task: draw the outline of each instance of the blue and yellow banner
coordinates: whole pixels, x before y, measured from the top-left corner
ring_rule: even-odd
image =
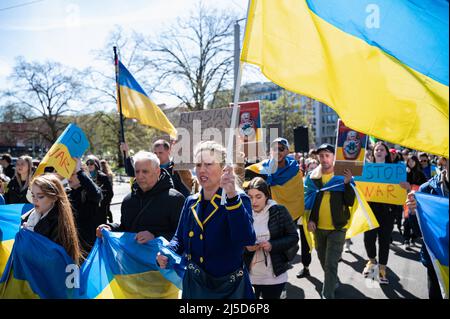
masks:
[[[255,177],[262,177],[270,186],[272,197],[276,202],[286,207],[295,221],[304,214],[304,209],[303,200],[304,196],[303,185],[303,175],[296,160],[286,156],[286,165],[282,168],[277,168],[276,163],[272,160],[268,160],[246,167],[245,172],[245,180],[243,187],[247,187],[249,181]]]
[[[259,66],[264,75],[277,84],[292,92],[309,96],[328,105],[335,110],[346,125],[357,131],[403,146],[449,157],[449,2],[445,0],[424,1],[420,0],[397,1],[387,0],[252,0],[250,4],[241,60]]]
[[[118,71],[119,73],[118,79],[119,83],[118,84],[120,91],[120,98],[123,115],[127,118],[138,120],[141,124],[149,126],[165,132],[170,135],[171,138],[176,139],[177,137],[177,131],[173,125],[159,107],[152,101],[132,75],[120,61],[118,61],[119,65]]]
[[[0,205],[0,279],[2,275],[4,270],[13,248],[14,240],[16,235],[20,229],[21,221],[21,215],[22,215],[34,207],[30,204],[11,204],[9,205]]]
[[[80,268],[72,260],[67,254],[63,247],[37,233],[22,229],[15,236],[15,240],[12,252],[0,281],[0,298],[28,299],[32,298],[73,299],[113,299],[164,298],[177,299],[182,285],[182,279],[184,275],[184,264],[181,257],[175,254],[167,248],[168,242],[162,237],[157,238],[145,244],[137,244],[134,233],[114,233],[103,230],[103,239],[98,239],[90,254]],[[160,269],[156,263],[156,255],[160,251],[169,258],[169,264],[167,269]]]
[[[68,270],[77,267],[62,246],[37,233],[22,228],[16,235],[12,252],[0,281],[0,299],[39,299],[37,298],[64,299],[71,298],[74,291],[67,284]]]
[[[379,227],[379,224],[376,218],[358,186],[354,186],[354,181],[352,181],[351,185],[355,193],[355,200],[353,204],[350,208],[350,218],[348,224],[343,228],[347,228],[346,237],[347,239],[351,238],[367,231]],[[304,187],[305,191],[305,218],[303,223],[303,227],[307,241],[311,250],[315,247],[313,233],[309,232],[307,228],[307,225],[318,191],[328,191],[330,192],[337,191],[343,192],[345,189],[344,180],[344,176],[335,176],[319,190],[311,178],[307,176]]]
[[[430,256],[438,279],[440,284],[443,297],[449,299],[449,198],[416,192],[415,196],[417,203],[417,216],[422,234],[424,243]]]
[[[70,178],[76,166],[76,162],[73,158],[80,158],[89,147],[89,143],[83,131],[75,124],[71,123],[59,137],[47,153],[39,165],[34,175],[34,176],[38,176],[44,173],[46,167],[54,167],[57,173],[66,178]]]
[[[137,243],[135,239],[136,233],[120,233],[103,230],[103,238],[97,240],[91,252],[81,268],[81,282],[78,298],[97,299],[136,299],[144,298],[177,299],[181,286],[184,273],[181,257],[167,249],[168,242],[162,236],[143,244]],[[156,255],[161,250],[169,259],[169,267],[161,270],[156,263]]]
[[[363,194],[366,200],[370,202],[377,202],[398,205],[402,205],[405,203],[407,194],[406,190],[399,185],[400,182],[406,182],[407,178],[406,171],[406,167],[405,163],[388,164],[382,163],[365,163],[363,169],[363,175],[354,177],[356,184]]]

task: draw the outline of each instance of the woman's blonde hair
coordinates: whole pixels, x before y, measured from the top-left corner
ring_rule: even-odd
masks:
[[[208,151],[213,154],[214,158],[215,158],[217,163],[222,167],[226,166],[225,165],[226,159],[226,149],[220,144],[216,142],[212,141],[207,141],[203,142],[200,142],[196,147],[194,151],[194,161],[196,160],[197,156],[201,153],[205,151]]]
[[[28,166],[27,176],[24,184],[22,186],[22,182],[21,177],[16,168],[15,176],[21,191],[29,187],[33,174],[33,168],[32,157],[25,155],[22,156],[20,156],[17,161],[18,161],[22,160],[26,162]]]
[[[43,194],[48,197],[55,200],[55,205],[58,210],[57,241],[66,251],[78,266],[82,260],[82,250],[81,248],[74,217],[71,206],[63,186],[58,177],[54,174],[44,174],[46,175],[41,175],[33,179],[31,186],[35,185],[35,186],[39,187]]]
[[[114,175],[112,171],[110,166],[106,160],[102,159],[103,160],[100,160],[101,171],[107,175],[107,176],[114,177]]]

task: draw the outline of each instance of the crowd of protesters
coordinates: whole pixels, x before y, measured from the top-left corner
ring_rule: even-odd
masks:
[[[141,151],[131,158],[127,143],[120,144],[125,156],[125,171],[131,178],[131,190],[122,202],[120,222],[114,223],[110,207],[113,196],[113,174],[107,162],[92,155],[87,156],[83,162],[76,158],[76,168],[67,181],[49,168],[46,174],[34,178],[35,165],[31,156],[21,155],[14,164],[9,153],[0,156],[0,204],[32,203],[35,207],[23,217],[23,227],[41,234],[61,245],[78,264],[88,255],[97,237],[102,237],[102,231],[133,232],[137,243],[144,244],[160,235],[170,241],[169,247],[187,260],[188,266],[183,281],[183,298],[253,298],[280,299],[288,281],[287,272],[294,257],[300,249],[302,266],[297,278],[310,277],[311,252],[304,229],[314,233],[318,258],[324,272],[322,298],[333,299],[339,286],[338,265],[343,251],[350,251],[351,240],[345,240],[346,226],[350,217],[349,209],[355,198],[355,193],[350,184],[352,177],[348,170],[340,177],[334,175],[335,148],[326,143],[306,153],[292,153],[289,143],[285,138],[277,138],[271,144],[271,158],[259,163],[246,163],[245,171],[238,173],[225,163],[226,151],[223,146],[213,142],[202,142],[197,146],[194,156],[195,170],[177,170],[171,156],[171,143],[160,139],[151,146],[151,152]],[[437,280],[422,241],[415,210],[413,191],[419,190],[448,197],[448,159],[406,149],[389,148],[386,143],[380,141],[367,147],[366,161],[376,163],[406,163],[407,181],[400,184],[409,193],[407,205],[403,206],[368,202],[380,226],[364,233],[364,243],[367,260],[362,276],[367,277],[377,272],[380,284],[390,284],[387,268],[394,224],[403,237],[405,250],[409,250],[412,245],[422,245],[422,259],[428,270],[430,298],[439,298]],[[308,219],[304,215],[303,182],[310,182],[319,191]],[[156,258],[161,269],[168,266],[168,258],[161,253]],[[339,190],[321,190],[338,180],[344,184]],[[221,197],[226,196],[224,206]]]

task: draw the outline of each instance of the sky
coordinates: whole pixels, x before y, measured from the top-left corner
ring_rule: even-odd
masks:
[[[28,61],[37,61],[42,62],[46,60],[56,61],[69,66],[81,69],[90,66],[96,66],[93,61],[94,51],[104,47],[108,34],[117,26],[121,26],[125,32],[132,30],[145,34],[156,34],[174,22],[176,18],[188,16],[190,11],[195,7],[198,0],[49,0],[0,0],[0,39],[2,44],[0,50],[0,87],[12,85],[7,80],[17,56],[22,56]],[[208,7],[233,10],[244,18],[246,14],[248,0],[202,0]],[[162,95],[152,96],[156,103],[164,103],[171,104],[177,102],[172,98]],[[243,82],[264,80],[262,75],[255,79],[253,70],[252,80],[243,75]]]

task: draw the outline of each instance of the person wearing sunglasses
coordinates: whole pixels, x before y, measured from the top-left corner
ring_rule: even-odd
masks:
[[[429,163],[429,158],[427,154],[423,152],[419,154],[419,160],[422,167],[422,171],[423,171],[427,179],[431,179],[432,175],[431,169],[431,165]]]
[[[96,157],[90,154],[86,161],[86,165],[88,168],[91,177],[94,182],[101,188],[102,192],[102,200],[96,217],[94,221],[94,228],[100,225],[106,223],[108,214],[108,208],[114,195],[113,188],[108,176],[101,171],[101,167],[100,160]]]

